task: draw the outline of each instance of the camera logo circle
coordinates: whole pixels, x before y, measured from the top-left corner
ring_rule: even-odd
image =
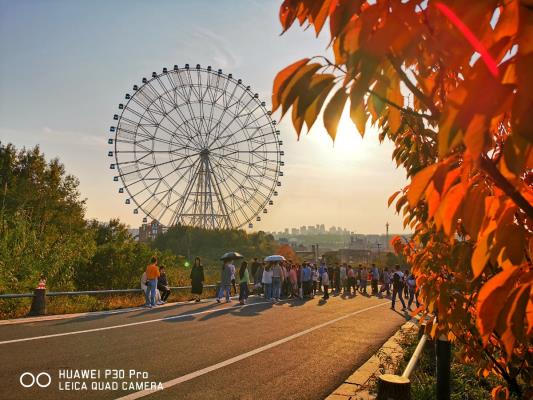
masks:
[[[32,372],[24,372],[19,379],[21,385],[26,388],[33,387],[36,383],[39,387],[44,388],[50,386],[51,382],[51,377],[49,373],[43,372],[40,373],[35,376]]]

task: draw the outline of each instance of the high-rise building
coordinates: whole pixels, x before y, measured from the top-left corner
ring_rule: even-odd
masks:
[[[291,230],[291,234],[293,235],[297,235],[299,234],[299,230],[296,228],[292,228]]]
[[[307,227],[305,226],[301,226],[300,229],[300,234],[304,235],[307,234]]]

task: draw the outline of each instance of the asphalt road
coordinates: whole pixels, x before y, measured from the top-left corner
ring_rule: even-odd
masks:
[[[127,395],[131,398],[172,399],[322,399],[330,393],[373,354],[405,321],[405,316],[389,309],[390,300],[369,297],[343,298],[339,296],[324,302],[317,299],[306,301],[286,301],[273,305],[251,296],[249,305],[219,304],[211,300],[195,304],[175,304],[150,310],[142,309],[120,314],[110,314],[0,326],[0,399],[116,399]],[[67,374],[83,370],[95,370],[101,377],[72,377]],[[50,375],[51,383],[47,387],[48,377],[42,374],[34,385],[32,375],[26,374],[21,380],[28,388],[22,386],[20,378],[26,371],[36,376],[43,371]],[[149,393],[150,381],[157,387],[160,381],[165,389]]]

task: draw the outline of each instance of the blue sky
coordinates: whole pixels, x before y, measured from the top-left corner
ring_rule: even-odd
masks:
[[[190,64],[211,65],[242,79],[269,104],[273,78],[278,71],[299,58],[328,52],[326,34],[316,39],[313,32],[294,27],[282,36],[277,17],[280,1],[230,0],[209,1],[205,0],[184,1],[94,0],[0,1],[0,141],[14,143],[17,147],[40,145],[47,157],[59,157],[68,171],[79,178],[82,196],[87,198],[87,216],[104,220],[117,216],[134,227],[140,224],[141,216],[132,214],[133,207],[124,205],[125,195],[118,195],[118,184],[113,182],[109,164],[107,138],[113,115],[126,92],[144,77],[167,66]],[[401,220],[387,205],[387,197],[405,184],[403,171],[396,169],[390,157],[391,144],[378,145],[376,131],[370,130],[363,141],[345,114],[335,147],[320,124],[298,142],[288,119],[280,124],[286,155],[282,188],[274,206],[256,228],[270,230],[320,223],[342,226],[363,233],[382,233],[388,220],[394,233],[402,231]]]

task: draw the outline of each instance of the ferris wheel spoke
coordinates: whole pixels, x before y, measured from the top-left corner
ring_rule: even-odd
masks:
[[[247,139],[238,140],[240,141],[230,143],[231,146],[234,146],[238,144],[245,143],[250,141],[250,138],[245,138]],[[220,150],[221,149],[225,148],[227,141],[225,143],[217,147],[209,149],[212,151]],[[268,136],[272,134],[270,131],[259,136],[256,136],[255,139]]]
[[[187,141],[185,141],[185,142],[181,140],[182,138],[186,139],[186,140],[191,138],[191,134],[187,136],[187,132],[183,132],[183,135],[178,134],[178,130],[182,131],[181,130],[181,128],[176,127],[177,130],[175,131],[174,132],[162,125],[159,125],[158,128],[159,129],[166,133],[172,138],[176,138],[179,142],[181,144],[191,149],[199,150],[197,149],[199,148],[195,147],[188,146]],[[173,144],[173,143],[169,141],[169,144]]]
[[[229,86],[230,80],[228,79],[227,78],[226,83],[224,89],[220,95],[214,102],[213,104],[218,104],[221,98],[222,99],[223,99],[222,103],[223,113],[221,113],[220,117],[217,123],[222,120],[222,119],[225,115],[225,113],[227,110],[227,101],[226,97],[227,93],[227,87]],[[236,83],[235,85],[234,83],[232,92],[229,96],[229,98],[233,98],[238,87],[239,87]],[[213,128],[212,125],[209,130],[211,134],[211,132]]]
[[[247,90],[242,90],[242,92],[240,96],[236,102],[230,105],[225,104],[223,112],[220,117],[217,123],[209,132],[209,137],[217,127],[221,125],[222,122],[228,111],[229,110],[235,105],[240,103],[245,95],[247,94]],[[220,136],[225,129],[234,122],[236,118],[236,114],[234,113],[233,112],[233,117],[229,123],[227,123],[221,132],[215,134],[215,139],[210,144],[210,146],[216,141],[218,136]],[[238,86],[239,85],[236,85],[232,94],[232,98]]]
[[[233,226],[230,214],[227,208],[227,204],[226,203],[217,178],[214,169],[208,157],[207,161],[208,167],[211,172],[210,176],[211,176],[214,183],[215,189],[215,195],[217,199],[219,209],[223,212],[221,214],[225,216],[225,227],[229,229]]]
[[[154,195],[160,194],[156,193],[159,187],[164,180],[169,176],[174,173],[183,169],[190,169],[194,164],[194,163],[190,165],[182,166],[184,162],[189,159],[183,159],[177,167],[172,170],[165,175],[152,182],[151,184],[147,185],[143,189],[136,193],[131,196],[136,197],[146,190],[150,191],[151,187],[155,185],[155,187],[151,193]],[[151,171],[148,171],[142,178],[137,181],[131,183],[129,186],[132,186],[138,183],[144,182],[147,178]],[[179,178],[172,187],[167,183],[168,187],[169,186],[169,190],[164,191],[160,193],[162,193],[174,190],[175,187],[179,181]],[[180,176],[185,176],[186,172],[185,173]]]
[[[136,173],[139,172],[146,170],[150,168],[155,168],[159,166],[167,165],[167,164],[181,160],[181,159],[190,157],[192,157],[188,155],[182,157],[171,160],[157,164],[152,165],[148,167],[138,169],[134,171],[123,174],[121,174],[121,176],[125,176],[130,174],[134,172]],[[127,164],[126,163],[128,162],[125,162],[121,163],[117,163],[117,165]]]
[[[249,200],[254,197],[255,189],[247,187],[238,181],[231,175],[228,177],[235,182],[237,186],[234,191],[228,190],[231,192],[230,197],[237,197],[236,193],[239,191],[244,195],[240,198],[241,202],[241,205],[236,207],[233,201],[232,214],[237,216],[237,212],[240,210],[245,218],[245,222],[249,221],[249,217],[244,211],[245,206],[249,208],[252,213],[252,218],[254,211],[249,204]],[[227,188],[229,186],[224,182]]]
[[[167,201],[167,205],[166,209],[168,210],[171,205],[170,202],[171,195],[175,187],[183,177],[187,176],[187,172],[190,172],[196,163],[196,162],[191,165],[190,165],[185,173],[181,175],[181,178],[176,181],[172,187],[170,187],[167,191],[166,189],[160,192],[153,195],[154,196],[161,194],[165,194],[156,203],[149,212],[149,214],[153,212],[163,201],[166,197],[168,199]],[[195,173],[192,177],[193,181],[196,175]],[[146,199],[150,201],[150,198]]]
[[[190,90],[187,105],[189,107],[191,116],[195,118],[195,120],[197,115],[191,107],[192,101],[191,99],[193,94],[198,101],[200,98],[199,92],[196,90],[196,86],[194,82],[190,73],[190,70],[186,70],[186,74],[189,84],[189,88]],[[198,121],[196,127],[197,131],[200,131],[201,127]]]
[[[250,166],[250,167],[255,169],[258,173],[273,172],[271,173],[277,174],[277,169],[272,168],[268,167],[265,165],[258,166],[259,163],[264,164],[264,161],[259,160],[255,162],[242,160],[237,158],[231,157],[227,155],[223,155],[225,156],[217,156],[219,157],[223,157],[227,160],[238,163],[242,165]]]
[[[266,189],[270,192],[273,189],[262,182],[256,179],[253,175],[247,174],[246,174],[239,169],[232,166],[228,164],[227,163],[224,159],[225,158],[221,158],[221,161],[225,163],[228,169],[233,170],[233,171],[238,173],[246,179],[253,182]]]
[[[167,104],[172,108],[176,105],[174,98],[170,96],[170,90],[167,88],[162,79],[161,80],[159,75],[155,77],[157,78],[156,79],[161,87],[162,87],[163,91],[161,96],[167,98],[168,102]],[[167,76],[168,78],[168,73]]]
[[[247,109],[248,104],[253,101],[253,97],[251,98],[250,98],[247,104],[238,112],[234,114],[233,113],[233,118],[217,133],[216,134],[215,138],[211,143],[211,145],[218,141],[221,135],[237,120],[242,116],[241,113],[242,111]],[[247,92],[245,90],[237,102],[239,105],[242,98]],[[244,114],[245,117],[249,114]],[[232,107],[232,105],[227,108]]]
[[[268,132],[261,134],[263,135],[256,136],[256,133],[261,132],[263,132],[262,129],[263,128],[270,125],[270,123],[268,123],[263,126],[261,126],[255,127],[253,131],[249,137],[248,134],[246,130],[242,130],[247,133],[245,133],[246,137],[247,138],[241,141],[242,142],[231,143],[232,145],[251,140],[254,140],[273,134],[272,132]],[[220,137],[216,140],[227,139],[220,145],[218,146],[223,147],[227,145],[229,140],[234,136],[234,132],[231,132],[230,134]]]
[[[152,80],[149,80],[145,86],[142,88],[148,88],[152,91],[151,96],[152,94],[151,102],[149,108],[153,106],[152,111],[157,110],[158,113],[163,114],[166,112],[161,100],[161,96],[158,90],[156,90],[152,84]]]
[[[251,195],[253,196],[254,193],[258,190],[257,187],[250,186],[246,186],[245,182],[246,183],[252,183],[247,179],[244,181],[237,181],[236,177],[234,176],[233,172],[239,172],[242,176],[247,176],[237,169],[230,167],[226,166],[222,166],[219,162],[217,165],[216,163],[216,168],[222,171],[225,176],[230,179],[239,187],[245,188],[248,192],[249,189]]]
[[[177,221],[179,217],[182,213],[185,207],[190,195],[193,186],[195,182],[198,177],[198,173],[200,166],[200,162],[198,166],[195,171],[192,177],[189,181],[183,195],[171,204],[169,204],[169,208],[174,206],[179,201],[181,201],[180,205],[174,209],[172,220],[176,220]]]
[[[122,116],[121,120],[123,119],[127,119],[124,115],[126,111],[131,113],[139,118],[139,122],[134,121],[130,120],[132,124],[140,124],[140,120],[144,120],[148,122],[150,124],[157,124],[157,120],[150,114],[149,113],[150,117],[149,119],[145,114],[146,114],[146,110],[145,108],[145,113],[142,114],[133,108],[129,106],[129,104],[125,106],[123,116]],[[134,98],[132,100],[140,106],[142,106],[140,102],[136,101],[138,100]]]

